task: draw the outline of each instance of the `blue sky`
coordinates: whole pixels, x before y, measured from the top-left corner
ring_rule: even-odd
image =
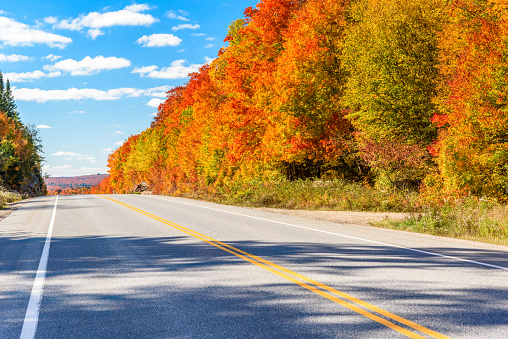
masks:
[[[0,4],[0,71],[10,80],[19,113],[23,122],[38,126],[43,145],[45,160],[43,171],[53,176],[67,176],[106,173],[107,156],[130,135],[144,130],[150,125],[159,103],[163,101],[168,90],[188,81],[187,74],[216,57],[231,22],[242,17],[244,9],[257,3],[253,0],[200,0],[133,2],[129,1],[9,0]]]

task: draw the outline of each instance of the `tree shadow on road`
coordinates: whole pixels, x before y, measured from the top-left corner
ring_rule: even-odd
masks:
[[[397,333],[275,275],[226,252],[188,236],[151,238],[131,237],[96,237],[57,237],[52,240],[45,293],[43,299],[38,334],[42,337],[78,338],[83,337],[105,338],[120,337],[156,338],[356,338],[393,336]],[[402,249],[378,245],[322,244],[306,242],[294,243],[239,241],[228,244],[286,267],[437,331],[460,333],[462,328],[481,334],[485,330],[507,328],[508,310],[506,306],[508,295],[506,286],[494,287],[487,283],[485,288],[465,288],[463,283],[446,287],[441,285],[450,270],[468,267],[485,276],[507,274],[498,270],[419,253],[408,253]],[[32,281],[45,238],[25,238],[18,234],[3,234],[0,242],[0,274],[14,272],[19,264],[26,269],[19,273],[27,281]],[[2,304],[7,305],[27,305],[29,291],[21,292],[14,289],[2,292]],[[11,333],[4,327],[20,327],[23,320],[19,313],[8,313],[3,306],[0,310],[0,321],[5,333]],[[20,247],[25,250],[15,266],[11,260]],[[494,258],[502,258],[503,252],[480,250]],[[425,249],[431,251],[444,251],[453,256],[453,249]],[[262,271],[254,276],[251,269]]]

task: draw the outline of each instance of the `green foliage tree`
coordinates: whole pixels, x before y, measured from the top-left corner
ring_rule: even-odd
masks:
[[[353,21],[346,38],[345,53],[346,64],[350,74],[344,101],[351,110],[349,117],[359,132],[369,138],[378,140],[382,139],[405,138],[410,142],[424,142],[429,144],[436,138],[436,127],[429,121],[436,109],[433,102],[439,77],[438,38],[442,23],[443,2],[439,0],[361,0],[352,7],[351,16]]]
[[[398,141],[403,149],[403,144],[419,144],[425,148],[433,142],[437,135],[437,128],[430,120],[436,110],[434,100],[439,79],[439,54],[438,41],[443,22],[443,13],[445,2],[437,0],[361,0],[352,5],[350,25],[347,34],[344,50],[344,56],[350,76],[343,102],[350,110],[348,117],[357,130],[357,142],[361,143],[388,141],[392,149],[394,141]]]
[[[4,94],[5,92],[5,83],[3,78],[3,74],[4,73],[0,72],[0,111],[5,113],[8,111],[6,110],[7,106],[6,99]]]
[[[15,120],[19,120],[19,115],[17,111],[17,106],[15,102],[14,97],[11,90],[10,81],[7,79],[4,92],[3,92],[4,110],[7,116]]]

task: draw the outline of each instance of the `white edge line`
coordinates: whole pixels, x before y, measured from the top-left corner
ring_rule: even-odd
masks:
[[[38,321],[40,308],[46,276],[46,272],[53,228],[56,214],[58,196],[56,196],[55,202],[51,219],[47,235],[39,264],[35,278],[24,321],[20,337],[20,339],[34,339]]]
[[[172,202],[213,210],[231,214],[261,220],[293,227],[298,228],[309,230],[333,235],[362,241],[406,250],[430,255],[439,257],[461,261],[475,264],[498,269],[507,270],[508,272],[508,267],[504,267],[496,265],[475,261],[457,257],[440,254],[438,253],[430,252],[413,248],[400,246],[376,241],[337,233],[301,226],[283,222],[262,218],[239,213],[227,211],[215,208],[187,203],[178,201],[171,199],[158,198],[153,196],[148,196],[150,197],[159,200],[171,201]]]

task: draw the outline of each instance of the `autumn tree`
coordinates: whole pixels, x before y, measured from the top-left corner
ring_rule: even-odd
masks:
[[[108,179],[109,186],[115,191],[119,193],[130,193],[132,190],[135,183],[135,180],[131,177],[132,173],[126,165],[126,161],[128,157],[133,149],[133,147],[140,136],[138,133],[130,136],[127,140],[108,157],[108,166],[110,175]]]
[[[0,73],[0,185],[8,186],[8,188],[17,190],[23,193],[36,194],[45,193],[46,189],[42,174],[42,162],[43,162],[41,141],[35,126],[22,123],[16,110],[17,108],[11,90],[9,80],[5,85],[2,73]]]
[[[310,0],[303,4],[290,25],[284,37],[284,49],[277,61],[276,81],[272,89],[276,92],[271,108],[271,118],[275,120],[271,125],[272,137],[272,149],[280,151],[279,157],[287,161],[289,166],[296,162],[300,166],[320,166],[319,174],[326,172],[335,176],[340,176],[350,179],[358,179],[358,164],[352,144],[352,124],[344,117],[347,112],[342,102],[348,75],[343,58],[344,41],[347,23],[346,19],[350,1]]]
[[[438,98],[439,114],[434,115],[434,121],[440,127],[439,140],[433,149],[437,157],[445,191],[454,194],[474,194],[480,196],[485,195],[505,199],[508,195],[508,23],[508,2],[504,0],[488,0],[472,1],[453,0],[447,13],[450,20],[443,33],[441,43],[441,71],[444,77]]]
[[[382,0],[361,0],[354,4],[351,13],[351,24],[346,38],[345,53],[347,68],[350,74],[344,101],[351,111],[348,117],[357,130],[357,139],[360,145],[365,141],[381,142],[385,139],[393,148],[393,142],[397,140],[403,149],[405,144],[419,144],[425,148],[433,142],[437,135],[436,126],[431,123],[431,118],[436,110],[434,99],[439,78],[439,53],[438,40],[442,25],[445,2],[438,0]],[[420,175],[413,179],[423,179]]]
[[[297,11],[302,5],[303,1],[287,0],[263,0],[254,8],[247,8],[245,12],[245,19],[234,22],[231,26],[226,40],[229,44],[226,49],[222,51],[212,73],[213,78],[219,91],[226,97],[220,107],[223,114],[223,123],[228,129],[224,146],[227,151],[225,156],[228,163],[229,175],[248,178],[256,177],[272,177],[277,174],[270,160],[263,156],[263,140],[267,131],[267,127],[271,121],[266,107],[270,105],[273,94],[274,74],[277,67],[277,60],[283,50],[284,38],[289,24]]]
[[[368,169],[373,168],[379,183],[387,182],[390,187],[418,188],[425,176],[427,183],[440,182],[447,191],[504,197],[508,185],[507,114],[508,73],[507,60],[507,0],[453,1],[424,0],[339,0],[262,0],[253,8],[246,9],[244,18],[234,21],[225,40],[229,44],[220,50],[217,58],[190,76],[188,83],[171,90],[150,127],[138,135],[133,136],[111,155],[108,164],[111,175],[104,183],[103,189],[128,192],[140,181],[147,181],[156,192],[167,193],[261,180],[279,180],[327,174],[352,180],[371,179]]]

